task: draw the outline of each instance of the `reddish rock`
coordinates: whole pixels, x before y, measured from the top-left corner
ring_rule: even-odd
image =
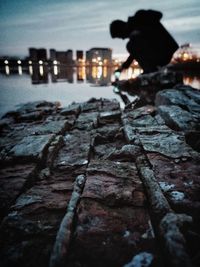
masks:
[[[35,177],[36,166],[33,164],[17,164],[19,165],[8,166],[0,170],[0,219],[1,219],[5,216],[8,211],[9,207],[13,204],[16,198],[22,193],[26,186],[30,184],[34,181]]]
[[[98,266],[96,267],[111,266],[116,267],[121,266],[130,260],[134,255],[143,250],[154,252],[155,248],[154,238],[151,234],[147,237],[146,233],[150,230],[149,220],[149,216],[145,208],[141,208],[121,207],[111,208],[94,201],[87,199],[83,199],[79,205],[76,231],[74,240],[72,244],[71,251],[69,258],[68,266],[75,266],[79,263],[83,264],[86,266]]]
[[[126,163],[118,162],[106,161],[100,160],[102,161],[92,161],[87,169],[87,178],[84,190],[82,196],[84,198],[90,198],[100,202],[104,203],[108,206],[126,206],[124,205],[133,206],[144,206],[145,197],[142,184],[140,180],[134,163]]]

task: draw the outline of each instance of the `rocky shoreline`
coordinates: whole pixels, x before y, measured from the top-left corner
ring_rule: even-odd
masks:
[[[199,266],[200,262],[199,242],[200,238],[200,193],[200,92],[191,87],[180,84],[169,89],[157,90],[153,97],[153,103],[142,101],[139,106],[129,103],[123,111],[117,101],[105,99],[92,99],[84,103],[74,103],[63,109],[58,104],[44,101],[25,104],[15,111],[7,113],[0,121],[1,138],[0,143],[0,159],[1,163],[0,180],[0,213],[1,225],[0,256],[1,266],[43,266],[98,267],[109,266],[113,267],[130,266]]]

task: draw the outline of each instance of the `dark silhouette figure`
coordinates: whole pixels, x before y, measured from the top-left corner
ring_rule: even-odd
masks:
[[[143,70],[145,74],[146,73],[157,71],[161,67],[167,65],[170,61],[174,52],[178,49],[178,45],[171,35],[168,32],[160,22],[160,20],[162,17],[162,13],[158,11],[150,10],[138,10],[134,16],[128,18],[128,21],[126,22],[119,20],[113,21],[110,25],[110,31],[112,38],[118,37],[123,39],[128,38],[130,39],[127,45],[127,49],[130,55],[127,59],[122,65],[118,71],[121,71],[129,67],[134,59],[137,60],[140,66]]]

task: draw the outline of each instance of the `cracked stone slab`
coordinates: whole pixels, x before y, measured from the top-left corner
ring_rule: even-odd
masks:
[[[91,112],[89,113],[81,113],[75,123],[75,126],[74,127],[80,130],[90,130],[96,127],[97,127],[98,120],[98,116],[100,114],[97,112]]]
[[[25,184],[29,182],[35,178],[35,171],[36,167],[35,164],[19,164],[17,165],[7,166],[3,168],[1,168],[0,173],[0,218],[2,218],[7,212],[9,208],[13,203],[18,195],[21,193],[25,185]]]
[[[85,265],[96,266],[96,262],[98,258],[98,266],[108,266],[108,261],[110,266],[122,266],[129,261],[132,256],[136,254],[138,250],[142,250],[153,251],[155,247],[154,237],[144,238],[144,234],[149,230],[149,216],[147,212],[144,208],[140,208],[134,209],[130,207],[123,207],[111,208],[89,199],[82,199],[77,212],[77,221],[76,234],[71,247],[72,254],[68,258],[73,262],[80,262]],[[115,255],[111,257],[110,255]]]
[[[71,115],[75,115],[77,116],[80,112],[81,108],[79,103],[72,103],[72,104],[68,106],[63,108],[60,113],[61,115],[66,116]]]
[[[65,169],[72,169],[82,167],[86,168],[86,167],[88,163],[88,158],[90,150],[90,135],[88,132],[84,132],[76,130],[70,132],[64,136],[64,145],[60,151],[59,152],[58,157],[55,161],[54,164],[54,168]]]
[[[92,161],[87,169],[87,178],[85,186],[82,197],[87,198],[95,199],[97,201],[103,202],[110,206],[124,205],[139,206],[144,206],[145,199],[145,195],[143,189],[142,183],[139,177],[137,172],[136,167],[133,163],[112,162],[107,160],[101,160],[97,161]]]
[[[114,122],[119,121],[120,121],[121,117],[121,111],[119,110],[116,110],[114,111],[101,112],[99,115],[99,116],[98,120],[100,124],[106,124],[110,122],[116,123]]]
[[[27,131],[31,133],[30,134],[40,135],[53,134],[63,134],[66,130],[70,129],[71,125],[72,124],[67,122],[69,121],[65,120],[60,120],[58,121],[49,121],[42,123],[42,124],[29,127],[28,127]]]
[[[150,152],[156,152],[166,156],[170,158],[175,158],[186,157],[191,158],[198,155],[194,152],[190,146],[187,145],[184,139],[184,136],[181,136],[174,133],[157,133],[159,134],[149,135],[140,135],[139,137],[145,151]]]
[[[56,136],[52,134],[47,134],[49,135],[41,135],[29,136],[25,137],[18,143],[9,151],[9,156],[13,158],[21,158],[29,160],[41,160],[44,156],[44,154],[50,143],[53,139]]]
[[[172,129],[181,131],[190,130],[197,128],[200,123],[191,113],[187,111],[182,109],[181,107],[172,105],[168,106],[160,105],[158,108],[158,112],[164,120],[166,124],[167,125]]]

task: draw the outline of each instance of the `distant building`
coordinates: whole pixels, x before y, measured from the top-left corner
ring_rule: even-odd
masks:
[[[54,64],[65,65],[69,65],[69,66],[73,65],[73,52],[72,50],[62,51],[57,51],[54,49],[50,49],[50,61]]]
[[[37,48],[29,48],[29,60],[30,60],[34,63],[40,63],[41,60],[41,63],[47,62],[47,50],[43,48],[35,49]]]
[[[76,53],[76,64],[79,65],[83,65],[84,63],[84,54],[82,50],[77,50]]]
[[[112,50],[109,48],[93,48],[87,51],[86,52],[86,65],[91,66],[111,66],[112,64]]]

